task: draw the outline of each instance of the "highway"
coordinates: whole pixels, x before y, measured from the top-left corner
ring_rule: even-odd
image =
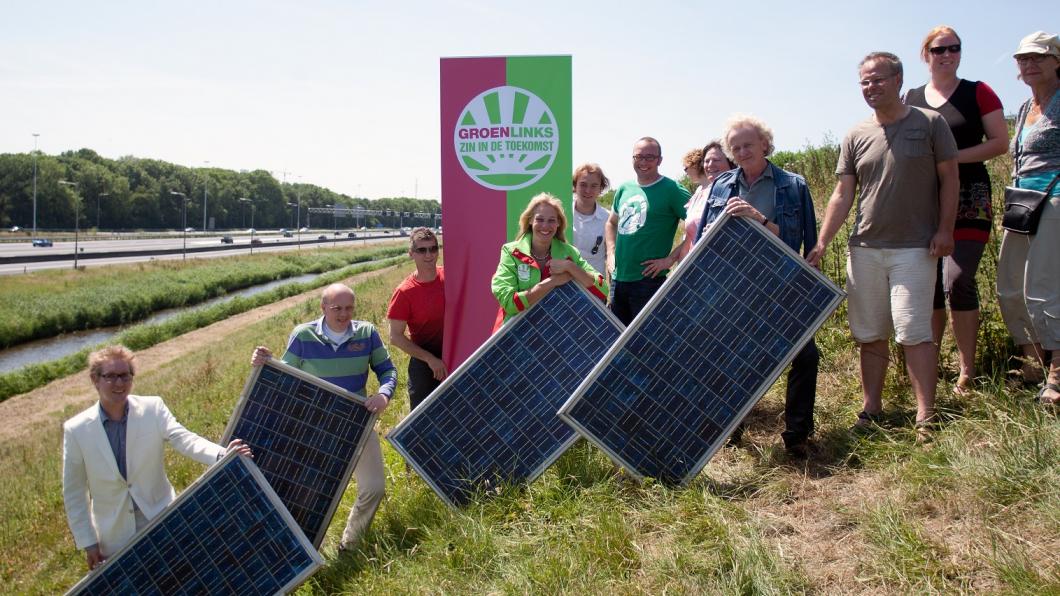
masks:
[[[345,246],[358,246],[403,239],[397,231],[357,231],[358,239],[348,239],[344,230],[338,237],[332,231],[301,234],[302,247],[297,246],[298,236],[285,238],[277,232],[267,232],[253,236],[262,243],[251,246],[249,234],[233,235],[233,244],[223,244],[219,236],[205,237],[188,235],[186,248],[190,251],[186,258],[212,258],[248,254],[252,252],[272,252],[290,250],[310,250],[320,247]],[[79,241],[78,246],[79,254],[78,267],[91,267],[154,260],[183,259],[183,254],[149,254],[108,257],[96,256],[114,252],[180,250],[184,245],[180,234],[171,238],[165,238]],[[58,255],[70,255],[56,260],[33,260],[29,262],[0,262],[0,276],[48,269],[73,268],[74,241],[58,241],[51,247],[35,247],[28,241],[18,243],[0,243],[0,261],[7,257],[14,257],[21,261],[35,257],[54,258]],[[320,235],[327,236],[328,242],[317,242]],[[226,249],[198,251],[222,247]]]

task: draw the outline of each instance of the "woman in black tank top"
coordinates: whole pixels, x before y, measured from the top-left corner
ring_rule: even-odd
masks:
[[[953,331],[959,353],[960,373],[953,391],[961,396],[967,392],[975,375],[975,358],[979,321],[979,303],[975,275],[992,226],[992,206],[989,175],[983,162],[1007,151],[1008,135],[1001,104],[995,93],[985,83],[957,78],[961,56],[961,39],[951,27],[939,26],[928,32],[920,52],[929,69],[932,78],[926,85],[909,90],[905,98],[905,104],[939,112],[948,123],[957,143],[960,181],[960,197],[954,231],[955,248],[952,255],[940,260],[934,303],[933,326],[935,343],[940,345],[945,326],[945,305],[948,297]]]

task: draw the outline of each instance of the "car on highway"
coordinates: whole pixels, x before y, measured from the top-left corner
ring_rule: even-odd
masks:
[[[293,237],[293,233],[289,230],[285,228],[280,230],[281,235],[286,238],[290,238]]]
[[[196,229],[192,227],[188,227],[183,231],[188,232],[194,232],[195,230]]]
[[[318,240],[323,240],[325,241],[329,238],[325,235],[322,234],[317,237]]]
[[[347,233],[347,238],[357,238],[357,234],[354,232],[351,232]]]
[[[262,239],[260,238],[252,238],[250,242],[250,244],[255,245],[259,245],[263,243]]]
[[[32,246],[37,247],[52,247],[53,245],[52,240],[45,238],[38,238],[32,240]]]
[[[232,244],[234,241],[232,236],[230,235],[226,235],[221,238],[221,243],[226,244]]]
[[[21,228],[20,227],[16,225],[17,226],[13,226],[10,228],[10,232],[14,233],[19,232]]]

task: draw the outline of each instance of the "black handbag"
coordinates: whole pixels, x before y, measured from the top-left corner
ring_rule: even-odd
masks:
[[[1005,207],[1002,222],[1002,227],[1010,232],[1028,235],[1036,234],[1045,203],[1060,178],[1058,173],[1043,192],[1025,188],[1005,187]]]

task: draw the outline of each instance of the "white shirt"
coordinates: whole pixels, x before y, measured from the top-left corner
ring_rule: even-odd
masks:
[[[604,231],[605,225],[610,216],[610,211],[596,203],[596,209],[592,215],[584,215],[573,208],[573,227],[574,233],[573,244],[579,251],[581,255],[600,275],[605,275],[606,257],[606,246],[604,240]],[[592,254],[595,246],[596,253]]]

